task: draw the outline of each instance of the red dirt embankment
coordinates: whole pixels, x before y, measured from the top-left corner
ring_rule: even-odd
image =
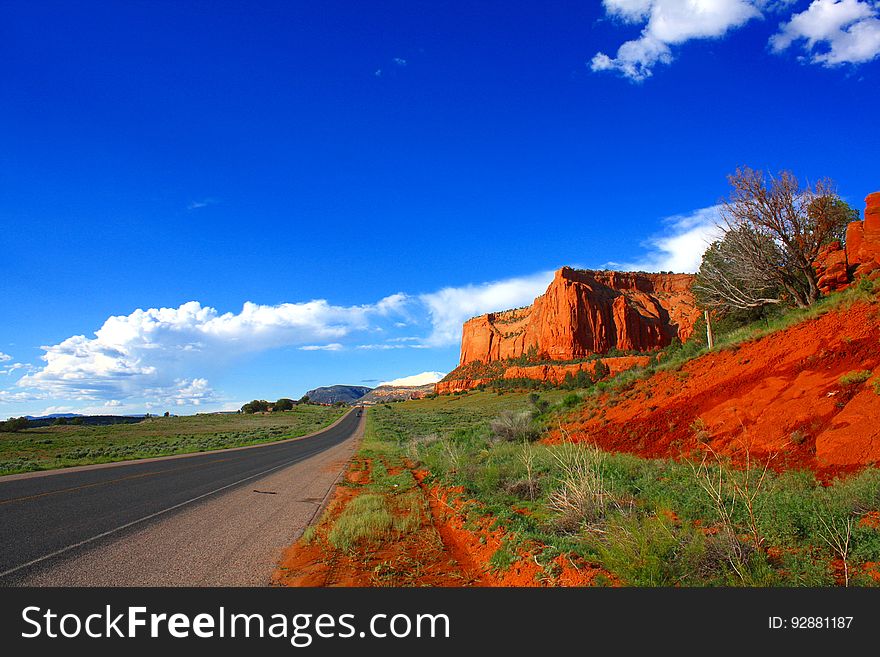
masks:
[[[580,372],[595,376],[598,360],[591,360],[578,363],[558,363],[527,365],[510,365],[503,368],[499,377],[467,377],[455,379],[444,380],[435,384],[434,390],[439,394],[450,394],[475,388],[482,384],[490,384],[500,378],[506,380],[531,379],[558,385],[563,383],[567,375],[575,376]],[[601,361],[607,369],[608,375],[613,376],[630,369],[647,365],[651,361],[651,356],[623,356],[602,358]]]
[[[347,474],[348,485],[338,486],[327,512],[315,529],[310,540],[301,539],[286,550],[272,579],[272,585],[297,587],[380,586],[484,587],[617,585],[619,581],[606,570],[572,555],[560,554],[542,564],[538,562],[544,546],[529,543],[509,568],[499,571],[491,567],[492,556],[503,546],[508,537],[503,528],[493,526],[493,518],[479,513],[474,516],[470,512],[478,503],[463,496],[461,489],[450,489],[426,483],[428,472],[409,467],[426,502],[424,512],[417,526],[412,531],[384,536],[378,541],[362,542],[347,552],[335,548],[328,542],[328,533],[345,508],[355,497],[369,491],[358,486],[369,485],[372,465],[370,459],[355,459]]]
[[[576,417],[561,426],[571,440],[593,442],[605,449],[628,452],[647,457],[677,457],[708,448],[735,458],[779,453],[775,467],[808,467],[828,475],[880,462],[880,303],[876,299],[831,312],[776,333],[687,362],[677,371],[659,372],[622,393],[606,395],[597,404],[587,404]],[[560,440],[564,432],[556,429],[549,440]]]

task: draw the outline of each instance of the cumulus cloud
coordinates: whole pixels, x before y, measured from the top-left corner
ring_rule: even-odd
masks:
[[[367,329],[374,318],[387,316],[402,308],[406,295],[396,294],[372,304],[356,306],[334,306],[323,300],[267,306],[247,302],[239,313],[221,313],[194,300],[175,308],[152,308],[109,318],[93,337],[73,336],[55,345],[44,346],[44,367],[19,379],[20,387],[67,399],[126,399],[147,393],[186,400],[207,399],[191,387],[195,380],[201,387],[203,379],[185,380],[192,368],[206,367],[249,353],[289,345],[332,347],[332,342],[353,332]],[[177,383],[177,394],[166,393]]]
[[[719,226],[719,206],[712,206],[686,214],[673,216],[663,220],[667,228],[662,233],[647,240],[643,245],[647,250],[645,256],[637,261],[626,263],[609,263],[615,269],[649,271],[667,271],[691,273],[698,270],[703,254],[710,244],[721,237],[721,230]]]
[[[180,379],[176,381],[172,389],[172,393],[168,399],[178,406],[191,405],[198,406],[204,403],[216,401],[217,397],[216,393],[209,385],[207,380],[203,378],[195,378],[191,379]]]
[[[593,57],[590,68],[594,71],[615,71],[635,81],[642,81],[651,76],[656,65],[672,63],[673,55],[671,47],[696,39],[720,38],[751,20],[762,16],[760,8],[768,3],[757,0],[602,0],[608,15],[625,23],[644,25],[640,37],[621,44],[614,58],[600,51]]]
[[[432,324],[432,331],[423,344],[430,346],[447,346],[457,344],[460,339],[462,323],[471,317],[488,312],[531,304],[536,297],[544,293],[554,275],[554,271],[543,271],[535,274],[486,283],[444,288],[436,292],[420,295],[419,299],[425,305]]]
[[[331,343],[323,345],[307,345],[299,347],[300,350],[307,351],[340,351],[345,347],[340,343]]]
[[[7,362],[13,360],[13,356],[0,352],[0,362]]]
[[[428,371],[419,374],[403,377],[380,383],[379,386],[418,386],[436,383],[442,379],[446,374],[441,372],[433,371]]]
[[[796,14],[786,23],[780,24],[780,31],[770,39],[771,49],[779,54],[797,43],[801,43],[806,61],[830,67],[846,64],[856,64],[870,61],[880,56],[880,3],[863,0],[814,0],[806,10]]]

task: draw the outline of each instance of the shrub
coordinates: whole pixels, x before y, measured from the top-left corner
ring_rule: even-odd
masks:
[[[518,412],[510,411],[503,411],[499,416],[490,422],[490,427],[493,434],[497,440],[513,442],[533,441],[537,439],[540,435],[539,431],[534,426],[531,413],[527,411]]]
[[[278,412],[293,410],[295,402],[291,399],[287,398],[281,398],[276,401],[273,407],[273,411]]]
[[[714,574],[717,570],[725,567],[723,561],[706,552],[704,538],[691,527],[677,527],[664,517],[642,517],[616,518],[603,536],[595,541],[594,546],[603,565],[632,586],[673,586],[678,585],[701,572]]]
[[[622,509],[611,492],[609,483],[605,479],[602,467],[605,457],[604,452],[594,447],[565,443],[551,453],[559,472],[558,479],[558,488],[551,493],[548,502],[549,509],[557,513],[557,528],[566,533],[575,533],[585,524],[592,525],[604,520],[609,512]]]
[[[269,410],[269,403],[264,400],[254,400],[250,402],[245,404],[240,408],[243,413],[251,414],[259,412],[265,412]]]
[[[574,393],[568,393],[561,401],[562,407],[567,408],[572,408],[576,406],[581,403],[582,399],[578,394]]]
[[[868,380],[872,373],[870,370],[854,370],[842,375],[839,379],[839,383],[843,386],[853,386],[861,384]]]

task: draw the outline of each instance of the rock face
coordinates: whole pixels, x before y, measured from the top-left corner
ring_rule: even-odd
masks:
[[[690,288],[694,277],[688,274],[656,274],[625,272],[577,270],[566,267],[559,270],[545,293],[529,307],[484,315],[468,320],[463,327],[460,366],[476,361],[486,363],[529,355],[548,360],[572,360],[615,349],[626,351],[649,351],[667,346],[675,337],[685,340],[689,337],[699,316]]]
[[[847,226],[845,247],[838,241],[831,242],[822,249],[815,264],[816,271],[819,276],[818,287],[824,294],[845,288],[850,282],[865,276],[874,277],[880,275],[880,191],[867,196],[864,220],[852,222]]]
[[[851,222],[847,230],[847,241],[846,250],[849,266],[853,268],[852,274],[854,278],[869,274],[880,269],[880,192],[876,192],[869,195],[866,199],[866,208],[863,222]]]
[[[849,275],[846,251],[839,240],[834,240],[821,249],[814,265],[818,277],[817,286],[823,294],[843,289],[847,286],[850,280]]]

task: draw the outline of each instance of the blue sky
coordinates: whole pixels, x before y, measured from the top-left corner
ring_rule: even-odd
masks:
[[[880,3],[871,0],[619,0],[543,3],[407,2],[258,2],[0,3],[0,221],[4,248],[0,268],[0,417],[57,411],[182,413],[234,407],[254,397],[299,396],[311,387],[336,383],[370,384],[427,371],[448,371],[457,364],[460,321],[474,314],[529,303],[559,265],[693,270],[710,228],[712,208],[727,191],[725,176],[741,164],[773,171],[789,168],[802,178],[832,177],[844,197],[861,210],[864,196],[879,189]]]

